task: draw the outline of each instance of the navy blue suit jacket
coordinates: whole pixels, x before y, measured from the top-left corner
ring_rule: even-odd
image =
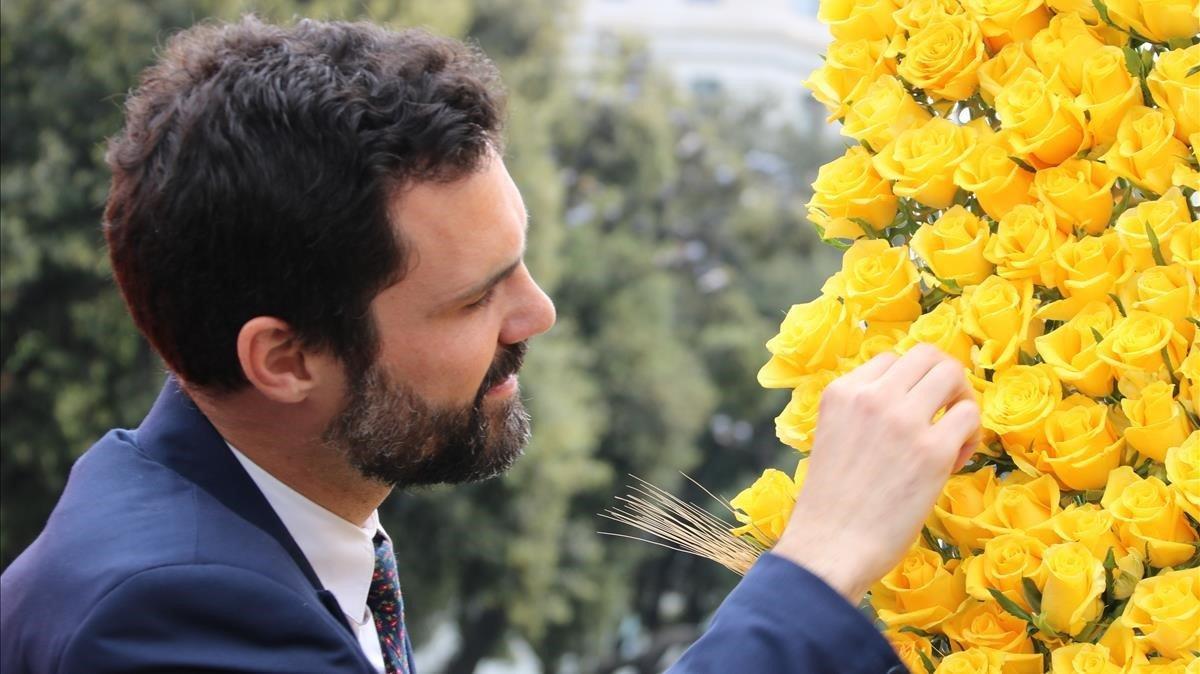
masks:
[[[75,463],[62,496],[40,537],[0,576],[0,670],[6,674],[54,672],[373,672],[334,598],[324,588],[280,520],[210,423],[171,379],[137,431],[110,431]],[[726,600],[706,633],[671,670],[677,674],[719,672],[904,672],[891,650],[866,619],[814,576],[785,560],[767,554]]]

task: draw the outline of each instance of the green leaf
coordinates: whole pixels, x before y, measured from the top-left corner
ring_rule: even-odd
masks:
[[[1042,593],[1037,587],[1035,582],[1031,578],[1022,577],[1022,588],[1024,596],[1029,603],[1034,613],[1039,613],[1041,609]]]
[[[1105,4],[1102,0],[1092,0],[1092,4],[1097,10],[1102,20],[1109,25],[1116,28],[1119,28],[1111,19],[1107,8]]]
[[[1000,605],[1005,611],[1027,622],[1034,623],[1033,617],[1019,605],[1001,592],[993,588],[988,588],[988,591],[991,595]]]
[[[869,239],[878,239],[882,238],[881,233],[875,229],[871,223],[862,218],[856,217],[850,218],[850,220],[859,226]]]
[[[1032,173],[1036,173],[1036,169],[1019,157],[1010,155],[1009,159],[1015,163],[1024,170]]]
[[[928,656],[922,651],[918,649],[917,652],[921,659],[923,666],[928,674],[934,674],[936,668]]]
[[[1180,382],[1171,361],[1167,346],[1162,346],[1161,353],[1164,362],[1165,362],[1171,381],[1175,389],[1176,394],[1178,394],[1180,386]]]
[[[1109,297],[1113,300],[1117,307],[1119,312],[1123,318],[1128,316],[1127,312],[1120,298],[1114,293],[1108,293]]]
[[[1154,260],[1158,266],[1166,266],[1166,262],[1161,249],[1159,240],[1151,225],[1147,222],[1145,226],[1146,233],[1150,243]]]
[[[914,634],[926,638],[932,638],[934,634],[911,625],[906,625],[899,628],[897,631],[903,633],[905,632]]]
[[[1126,45],[1122,48],[1125,58],[1126,67],[1130,74],[1139,78],[1143,76],[1142,67],[1142,60],[1139,52],[1131,47]]]
[[[1045,616],[1040,614],[1033,617],[1032,623],[1037,629],[1045,634],[1052,639],[1060,636],[1058,632],[1051,627],[1046,621]]]
[[[1093,336],[1096,343],[1102,342],[1104,338],[1102,334],[1094,327],[1092,327],[1091,330]]]
[[[1200,65],[1196,65],[1188,70],[1185,76],[1189,78],[1194,75],[1200,73]]]
[[[1018,350],[1018,360],[1021,365],[1031,366],[1036,365],[1040,362],[1038,358],[1030,355],[1021,350]]]

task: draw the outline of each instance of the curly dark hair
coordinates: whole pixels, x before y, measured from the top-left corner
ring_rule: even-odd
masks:
[[[504,95],[495,66],[478,49],[419,30],[392,31],[368,24],[302,20],[290,26],[271,25],[249,16],[235,23],[206,23],[176,34],[127,100],[123,130],[109,142],[107,160],[114,176],[103,219],[114,275],[136,324],[169,368],[186,383],[216,392],[236,390],[248,384],[236,354],[236,335],[247,320],[267,314],[288,322],[304,346],[332,351],[353,371],[362,372],[376,356],[378,341],[368,308],[376,293],[404,277],[408,256],[403,238],[390,220],[388,204],[399,189],[418,181],[455,181],[481,167],[489,153],[500,150]]]

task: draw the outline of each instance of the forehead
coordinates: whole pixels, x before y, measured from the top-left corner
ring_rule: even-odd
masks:
[[[409,252],[409,269],[403,285],[433,283],[441,287],[458,282],[469,284],[494,271],[494,266],[511,263],[523,250],[527,215],[521,196],[500,158],[493,156],[477,171],[456,181],[447,183],[418,183],[399,192],[393,199],[391,210],[393,226],[397,227]]]

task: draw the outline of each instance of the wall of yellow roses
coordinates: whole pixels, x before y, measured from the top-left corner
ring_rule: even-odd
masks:
[[[897,567],[873,588],[865,606],[915,673],[1200,673],[1200,298],[1200,4],[1193,0],[822,0],[819,15],[834,37],[823,65],[806,82],[851,142],[844,154],[819,170],[808,216],[825,241],[844,250],[843,264],[814,301],[790,307],[759,376],[761,385],[794,392],[777,420],[778,437],[801,454],[795,471],[770,470],[731,501],[740,524],[732,533],[764,550],[778,539],[800,490],[825,385],[878,353],[931,342],[961,361],[979,396],[986,439],[974,459],[947,483],[921,537]]]

